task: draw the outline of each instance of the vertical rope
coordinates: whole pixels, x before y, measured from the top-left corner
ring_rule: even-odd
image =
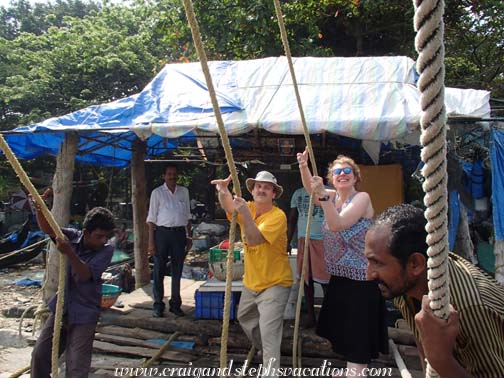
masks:
[[[252,346],[248,353],[243,365],[242,365],[240,377],[244,377],[248,375],[246,375],[247,367],[252,363],[255,353],[256,353],[256,349],[255,345],[252,344]]]
[[[273,0],[277,19],[279,25],[280,33],[286,56],[295,94],[303,128],[303,132],[309,152],[313,175],[318,175],[317,168],[312,146],[303,108],[291,55],[290,47],[279,0]],[[312,218],[310,215],[308,219],[306,227],[304,251],[299,288],[296,307],[296,312],[294,328],[293,343],[293,355],[292,357],[293,367],[296,368],[298,364],[298,360],[297,356],[298,350],[299,324],[302,298],[304,289],[304,280],[309,251],[309,240]],[[311,215],[314,207],[314,193],[311,193],[308,212]]]
[[[192,2],[191,0],[183,0],[185,11],[191,30],[193,39],[205,78],[212,104],[229,169],[232,178],[235,194],[241,197],[241,190],[236,168],[229,140],[220,111],[216,94],[209,69],[206,55],[202,41]],[[223,327],[222,328],[221,342],[220,365],[223,370],[227,365],[227,343],[230,315],[230,311],[232,276],[232,270],[233,262],[237,212],[233,211],[230,228],[229,245],[227,257],[226,272],[226,282],[224,302]]]
[[[421,93],[420,102],[422,113],[420,121],[422,150],[421,155],[422,160],[425,164],[421,172],[425,178],[423,188],[425,193],[424,202],[426,207],[425,216],[427,220],[428,267],[428,279],[430,306],[436,316],[443,319],[447,318],[449,313],[448,250],[447,203],[446,127],[446,115],[444,101],[444,24],[443,20],[444,8],[444,0],[414,0],[415,11],[414,26],[417,33],[415,40],[415,46],[419,55],[416,66],[420,76],[418,83],[418,87]],[[427,365],[427,377],[439,376],[431,367]]]
[[[43,200],[31,182],[29,178],[16,157],[6,142],[2,135],[0,135],[0,146],[12,167],[22,183],[28,191],[38,206],[40,206],[41,211],[57,238],[66,239],[59,226]],[[63,314],[64,295],[57,295],[54,330],[53,335],[52,360],[52,378],[58,378],[58,356],[62,314]],[[58,290],[59,294],[63,294],[65,289],[66,269],[66,256],[61,253],[59,260],[59,283]]]

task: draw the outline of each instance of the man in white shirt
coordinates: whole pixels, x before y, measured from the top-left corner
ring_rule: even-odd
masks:
[[[169,311],[178,316],[185,315],[181,308],[180,283],[185,256],[192,244],[191,236],[192,232],[189,193],[187,188],[177,185],[177,168],[173,165],[166,165],[163,176],[165,183],[152,191],[151,196],[147,221],[149,228],[149,242],[148,251],[149,255],[154,257],[153,288],[154,303],[153,304],[153,317],[162,317],[165,309],[164,298],[164,287],[163,283],[166,270],[166,264],[169,257],[171,264],[171,296],[169,302]]]

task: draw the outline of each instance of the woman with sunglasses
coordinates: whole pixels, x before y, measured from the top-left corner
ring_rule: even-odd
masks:
[[[371,225],[374,212],[369,194],[355,189],[361,180],[359,166],[350,158],[341,154],[330,164],[327,177],[329,182],[336,190],[326,190],[321,177],[312,175],[308,166],[308,149],[302,153],[298,153],[297,158],[303,184],[308,193],[315,193],[315,202],[322,207],[326,220],[322,228],[326,267],[331,276],[327,292],[321,309],[317,326],[317,334],[331,341],[334,352],[344,357],[347,362],[348,376],[365,376],[366,368],[372,358],[377,358],[379,352],[388,353],[388,340],[385,319],[385,305],[376,282],[366,280],[366,272],[367,261],[364,254],[364,245],[365,233]]]

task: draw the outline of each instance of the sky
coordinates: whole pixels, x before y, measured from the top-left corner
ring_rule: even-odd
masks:
[[[50,3],[55,1],[47,0],[28,0],[30,4],[41,3]],[[10,0],[0,0],[0,6],[7,7],[9,6],[10,2]],[[118,4],[126,1],[122,0],[113,0],[112,3]]]
[[[47,0],[28,0],[30,4],[39,3],[48,3],[51,1]],[[0,6],[7,7],[9,6],[10,0],[0,0]]]

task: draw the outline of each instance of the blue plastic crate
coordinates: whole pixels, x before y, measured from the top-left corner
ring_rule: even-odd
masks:
[[[200,292],[199,290],[195,292],[195,312],[194,314],[195,318],[206,319],[223,319],[224,296],[224,292],[205,292],[207,291]],[[231,298],[230,319],[235,319],[237,300],[237,293],[232,293]]]

